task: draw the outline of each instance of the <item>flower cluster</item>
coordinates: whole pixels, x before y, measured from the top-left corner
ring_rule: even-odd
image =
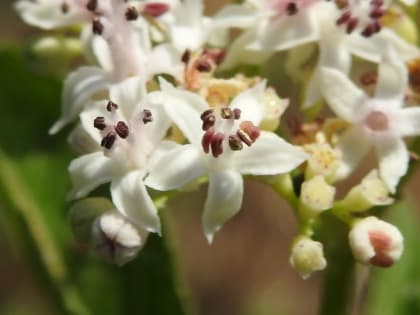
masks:
[[[412,22],[399,5],[379,0],[247,0],[240,4],[228,4],[212,17],[205,16],[202,0],[35,0],[19,0],[16,9],[27,23],[65,36],[68,29],[77,30],[85,60],[89,62],[70,73],[64,82],[61,115],[49,131],[53,135],[69,124],[76,124],[68,140],[79,156],[70,163],[69,171],[73,187],[69,198],[81,199],[98,193],[97,187],[110,183],[110,201],[88,221],[91,241],[96,249],[111,262],[122,264],[134,258],[145,242],[149,233],[162,233],[157,200],[186,188],[195,189],[208,182],[208,192],[203,207],[202,223],[205,236],[211,244],[217,231],[240,210],[243,197],[243,176],[248,175],[269,185],[293,207],[300,227],[291,249],[290,264],[304,277],[327,266],[322,243],[316,239],[316,224],[326,212],[340,219],[349,226],[349,244],[356,260],[362,263],[385,267],[393,264],[402,254],[403,238],[397,228],[367,213],[370,208],[392,204],[399,182],[409,168],[410,152],[402,138],[420,134],[420,107],[413,105],[419,101],[418,75],[420,51],[413,43]],[[276,85],[278,78],[246,77],[243,71],[250,64],[261,66],[275,60],[277,51],[286,51],[281,84],[299,88],[301,99],[287,95],[282,99],[270,84]],[[336,183],[349,178],[372,147],[377,158],[377,166],[342,197],[336,196]],[[281,125],[282,117],[287,107],[299,108],[300,103],[305,120],[291,116]],[[232,39],[231,29],[239,29],[237,36]],[[57,49],[53,44],[42,49]]]

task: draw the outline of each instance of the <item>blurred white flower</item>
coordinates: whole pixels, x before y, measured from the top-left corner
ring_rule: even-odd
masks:
[[[362,90],[357,87],[344,73],[334,69],[326,68],[322,69],[321,87],[324,95],[329,105],[336,114],[353,125],[342,135],[338,147],[342,153],[342,163],[336,175],[343,178],[349,175],[373,145],[379,161],[379,169],[380,175],[390,192],[394,193],[400,179],[407,171],[409,159],[409,154],[402,137],[420,135],[420,107],[409,107],[403,108],[408,76],[406,66],[391,51],[379,66],[378,81],[376,88],[375,96],[371,98]]]
[[[154,101],[163,104],[169,116],[183,132],[190,142],[167,153],[157,162],[146,180],[146,185],[159,190],[168,190],[180,187],[195,179],[205,175],[209,175],[209,188],[203,216],[203,225],[206,236],[211,243],[214,233],[220,229],[223,224],[240,210],[243,193],[243,180],[241,174],[264,175],[270,175],[290,172],[306,159],[306,154],[300,149],[289,144],[273,133],[261,131],[257,127],[264,117],[265,108],[264,101],[265,82],[260,83],[254,87],[239,94],[228,104],[221,104],[217,107],[210,108],[203,98],[195,94],[175,88],[161,79],[161,92],[156,92]]]
[[[100,101],[92,104],[80,114],[82,126],[100,146],[98,151],[84,155],[72,161],[69,167],[73,188],[72,197],[80,198],[85,196],[101,184],[111,182],[111,192],[112,200],[119,212],[131,220],[136,225],[150,232],[160,232],[160,223],[156,208],[147,192],[143,179],[152,167],[155,160],[171,144],[162,141],[171,123],[161,107],[148,103],[143,80],[136,78],[130,78],[111,88],[109,102]]]

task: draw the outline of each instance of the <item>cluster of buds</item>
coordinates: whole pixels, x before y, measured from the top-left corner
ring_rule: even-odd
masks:
[[[418,98],[420,49],[406,41],[405,31],[390,17],[396,8],[381,0],[363,0],[245,1],[241,4],[229,4],[212,17],[204,16],[202,0],[129,2],[122,0],[68,0],[64,2],[19,0],[16,6],[24,21],[45,29],[57,29],[58,34],[65,26],[82,25],[78,49],[72,49],[84,54],[94,65],[79,68],[70,73],[64,84],[62,115],[50,131],[53,135],[68,123],[79,121],[69,140],[80,155],[70,163],[69,170],[73,188],[71,198],[83,200],[71,213],[74,232],[83,236],[108,261],[121,265],[133,259],[144,245],[150,232],[162,234],[156,198],[168,198],[176,190],[208,183],[208,193],[203,208],[202,224],[205,236],[210,243],[221,227],[241,209],[244,175],[263,179],[288,201],[295,211],[300,230],[291,247],[290,263],[305,279],[314,271],[326,269],[327,263],[316,228],[326,215],[333,215],[349,227],[349,244],[357,261],[382,267],[389,267],[402,256],[403,238],[397,228],[371,215],[371,208],[392,205],[401,178],[408,171],[410,155],[402,137],[420,135]],[[275,51],[295,49],[291,62],[301,74],[295,83],[281,75],[264,80],[261,65],[268,64]],[[342,196],[336,184],[350,177],[371,147],[375,150],[378,166]],[[100,210],[84,199],[97,187],[109,183],[109,200]],[[59,40],[38,43],[37,50],[58,49]],[[287,107],[292,112],[288,120],[289,134],[281,121]],[[310,43],[318,46],[317,53],[299,47]],[[304,123],[295,118],[300,104],[303,108]],[[239,35],[230,41],[231,29],[239,29]],[[360,57],[358,69],[352,63],[352,55]],[[288,93],[290,86],[300,88],[299,93]],[[274,86],[281,86],[284,97],[280,97]],[[362,74],[357,81],[351,75],[354,71]],[[257,64],[255,68],[245,67],[244,63]],[[379,64],[376,68],[368,67],[368,62]],[[404,107],[405,100],[410,101],[410,106]]]

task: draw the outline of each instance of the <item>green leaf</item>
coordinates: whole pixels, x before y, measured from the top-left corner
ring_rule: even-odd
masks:
[[[410,204],[406,202],[400,202],[390,209],[384,219],[397,226],[400,230],[404,237],[404,252],[400,260],[393,267],[386,269],[373,268],[367,303],[366,315],[405,315],[420,314],[420,293],[419,289],[420,277],[420,235],[418,234],[419,222]]]

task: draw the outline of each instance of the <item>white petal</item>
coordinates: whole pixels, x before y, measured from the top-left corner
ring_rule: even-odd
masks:
[[[323,68],[321,71],[321,89],[324,96],[330,107],[339,117],[351,122],[355,119],[355,115],[357,114],[359,109],[363,104],[367,98],[364,92],[357,87],[343,72],[329,68]]]
[[[163,104],[165,110],[169,116],[181,130],[191,143],[201,146],[201,138],[202,134],[201,125],[202,124],[200,116],[204,110],[208,109],[208,104],[201,96],[187,91],[175,88],[163,79],[161,77],[160,80],[161,92],[157,92],[152,95],[153,102]]]
[[[133,171],[116,180],[112,181],[111,188],[111,192],[112,200],[118,210],[119,211],[140,227],[145,229],[150,232],[160,233],[161,229],[160,221],[157,210],[152,200],[147,191],[142,179],[142,174],[138,171]]]
[[[294,16],[289,16],[285,18],[280,18],[278,22],[271,23],[267,22],[259,31],[259,35],[256,40],[247,46],[247,49],[255,50],[276,51],[290,49],[297,46],[317,40],[319,36],[319,32],[316,21],[312,11],[307,9]]]
[[[137,77],[132,77],[125,80],[116,84],[111,85],[109,96],[112,101],[119,105],[121,110],[126,118],[131,117],[139,111],[140,105],[147,93],[144,78],[140,76],[135,76]]]
[[[171,45],[167,44],[162,44],[153,48],[153,49],[147,61],[148,65],[148,77],[152,77],[153,75],[160,74],[164,73],[169,74],[176,78],[177,80],[181,79],[183,72],[183,65],[181,61],[181,56],[178,50],[174,49],[176,48]]]
[[[408,72],[405,64],[396,54],[393,50],[389,50],[385,55],[383,59],[378,68],[378,82],[376,86],[376,90],[375,97],[387,99],[388,98],[393,98],[401,101],[401,106],[408,84]]]
[[[73,187],[70,197],[75,198],[81,198],[85,196],[98,186],[105,183],[110,182],[113,178],[121,173],[121,170],[117,164],[111,159],[103,155],[103,152],[95,152],[93,153],[84,155],[71,161],[69,167],[69,171]]]
[[[94,121],[96,117],[105,117],[109,114],[107,113],[106,108],[107,101],[103,100],[105,101],[90,102],[86,107],[80,114],[80,119],[81,125],[85,132],[87,132],[90,136],[90,137],[96,141],[96,143],[101,144],[102,136],[98,129],[94,128]]]
[[[403,140],[399,138],[390,138],[383,141],[379,141],[375,143],[376,152],[378,156],[379,162],[379,169],[380,175],[383,180],[391,193],[395,193],[398,183],[401,177],[407,172],[409,160],[409,154],[405,144]]]
[[[60,1],[51,0],[33,1],[26,1],[24,0],[16,2],[15,7],[25,22],[31,25],[39,27],[43,29],[51,29],[60,27],[81,22],[82,18],[79,13],[72,10],[64,15],[61,8],[62,2]]]
[[[54,134],[58,132],[62,128],[76,118],[79,113],[87,101],[92,97],[94,93],[104,89],[107,85],[106,73],[101,69],[96,67],[81,67],[70,74],[67,78],[64,83],[62,98],[62,102],[61,115],[58,121],[50,128],[49,133]]]
[[[237,108],[241,110],[241,120],[246,121],[244,120],[252,121],[257,127],[263,119],[265,114],[264,93],[266,85],[266,81],[264,80],[253,87],[242,92],[237,96],[233,99],[230,105],[231,108]]]
[[[368,152],[371,147],[371,145],[369,141],[361,129],[355,126],[344,132],[340,139],[338,144],[338,148],[342,155],[342,159],[341,164],[338,169],[336,175],[337,179],[342,179],[347,177],[357,166],[360,161]]]
[[[328,89],[328,85],[324,86],[322,83],[322,73],[324,68],[331,68],[346,74],[349,72],[351,64],[351,56],[345,46],[341,42],[331,43],[324,41],[320,43],[320,55],[314,72],[307,86],[305,93],[305,99],[303,104],[303,108],[308,108],[321,100],[323,93],[325,89]]]
[[[205,204],[205,208],[202,219],[203,226],[205,234],[209,242],[211,243],[214,235],[222,226],[225,222],[235,215],[240,210],[243,194],[243,179],[239,173],[231,170],[225,170],[227,171],[222,171],[211,173],[209,179],[209,186],[207,198]]]
[[[420,107],[408,107],[400,110],[396,111],[394,115],[395,121],[395,127],[400,136],[413,136],[420,135]]]
[[[258,51],[245,48],[250,44],[256,41],[258,37],[258,33],[255,28],[251,28],[236,38],[230,46],[227,51],[227,55],[222,63],[219,67],[219,70],[223,70],[230,69],[242,63],[247,64],[252,64],[257,65],[262,63],[271,57],[275,52],[274,50],[272,51],[267,50],[263,51]]]
[[[89,28],[85,27],[83,34],[86,37],[84,38],[87,43],[91,42],[92,52],[100,66],[107,71],[112,71],[113,67],[112,55],[108,44],[102,36],[98,36],[92,33],[90,24]]]
[[[250,26],[255,23],[258,16],[258,12],[253,8],[249,6],[240,5],[236,4],[228,4],[223,7],[220,11],[213,16],[212,21],[212,27],[217,28],[231,28],[235,27],[240,28],[245,28]]]
[[[205,161],[204,160],[203,153],[194,146],[190,144],[181,146],[162,155],[159,160],[155,162],[153,167],[145,181],[146,185],[154,189],[161,190],[169,190],[181,187],[195,179],[202,176],[206,173]]]
[[[246,147],[241,151],[237,153],[236,168],[239,171],[243,174],[262,175],[271,175],[290,172],[307,159],[307,155],[299,148],[288,143],[274,133],[268,132],[261,132],[260,137],[250,147]]]

